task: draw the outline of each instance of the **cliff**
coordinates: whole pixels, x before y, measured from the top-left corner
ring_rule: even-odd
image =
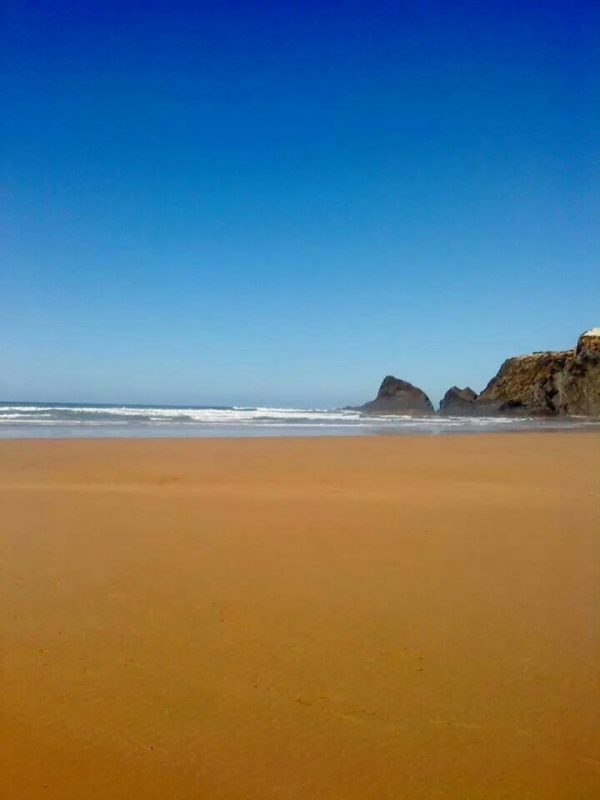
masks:
[[[475,414],[564,415],[600,416],[600,329],[596,328],[581,335],[574,350],[540,352],[508,359],[502,365],[499,371],[475,401]]]
[[[366,403],[357,409],[367,413],[429,415],[434,413],[433,405],[427,395],[420,389],[407,382],[388,375],[384,379],[374,400]]]

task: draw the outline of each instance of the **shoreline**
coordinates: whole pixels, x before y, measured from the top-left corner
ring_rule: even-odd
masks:
[[[0,439],[145,438],[169,439],[192,438],[227,438],[301,436],[353,436],[418,433],[440,435],[455,431],[482,432],[501,430],[567,430],[596,427],[600,421],[585,416],[542,416],[494,415],[490,416],[433,414],[423,415],[388,413],[364,414],[357,410],[335,409],[193,407],[170,407],[57,404],[6,404],[0,404]]]
[[[529,420],[521,427],[508,423],[488,428],[447,427],[440,429],[429,430],[422,428],[385,428],[367,431],[346,429],[330,430],[326,432],[307,426],[301,430],[281,433],[268,427],[264,429],[249,429],[245,431],[222,429],[218,432],[186,431],[175,435],[172,430],[163,434],[159,430],[115,431],[111,434],[106,431],[99,432],[95,429],[71,429],[70,433],[49,431],[44,434],[35,430],[17,433],[0,430],[0,443],[14,441],[190,441],[278,439],[294,440],[299,439],[347,439],[392,438],[440,438],[460,436],[484,436],[513,434],[517,435],[561,433],[600,433],[600,420],[575,419],[568,423]]]

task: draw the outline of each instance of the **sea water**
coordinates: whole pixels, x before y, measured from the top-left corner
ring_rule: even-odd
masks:
[[[188,406],[126,405],[71,403],[1,402],[0,407],[0,438],[171,437],[331,435],[391,434],[469,432],[545,429],[550,430],[584,428],[595,424],[585,420],[559,419],[545,420],[508,417],[419,417],[399,415],[388,416],[366,415],[355,410],[260,407]]]

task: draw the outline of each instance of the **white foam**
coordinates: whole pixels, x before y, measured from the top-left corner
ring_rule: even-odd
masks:
[[[3,436],[20,436],[35,435],[34,431],[48,431],[48,435],[104,435],[145,436],[162,435],[188,436],[205,435],[268,435],[269,429],[281,436],[286,430],[291,434],[317,432],[325,434],[329,431],[333,433],[428,432],[524,429],[535,427],[564,427],[573,425],[572,421],[559,420],[544,422],[506,417],[416,417],[405,415],[367,415],[355,410],[314,408],[310,409],[274,407],[199,408],[173,407],[168,408],[120,406],[2,404],[0,408],[0,426]]]

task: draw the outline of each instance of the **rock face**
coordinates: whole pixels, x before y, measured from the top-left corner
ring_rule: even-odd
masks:
[[[474,403],[476,414],[564,415],[600,416],[600,329],[595,328],[580,337],[574,350],[542,352],[511,358],[503,363],[498,373],[490,382]]]
[[[478,395],[469,387],[462,389],[455,386],[448,390],[440,403],[439,411],[440,415],[449,416],[471,416],[476,412],[475,401]]]
[[[579,356],[589,354],[600,354],[600,327],[596,327],[582,334],[579,338],[576,347],[576,354]]]
[[[428,415],[433,414],[434,410],[431,402],[427,395],[420,389],[407,382],[388,375],[382,382],[376,398],[360,407],[359,410],[370,413]]]

